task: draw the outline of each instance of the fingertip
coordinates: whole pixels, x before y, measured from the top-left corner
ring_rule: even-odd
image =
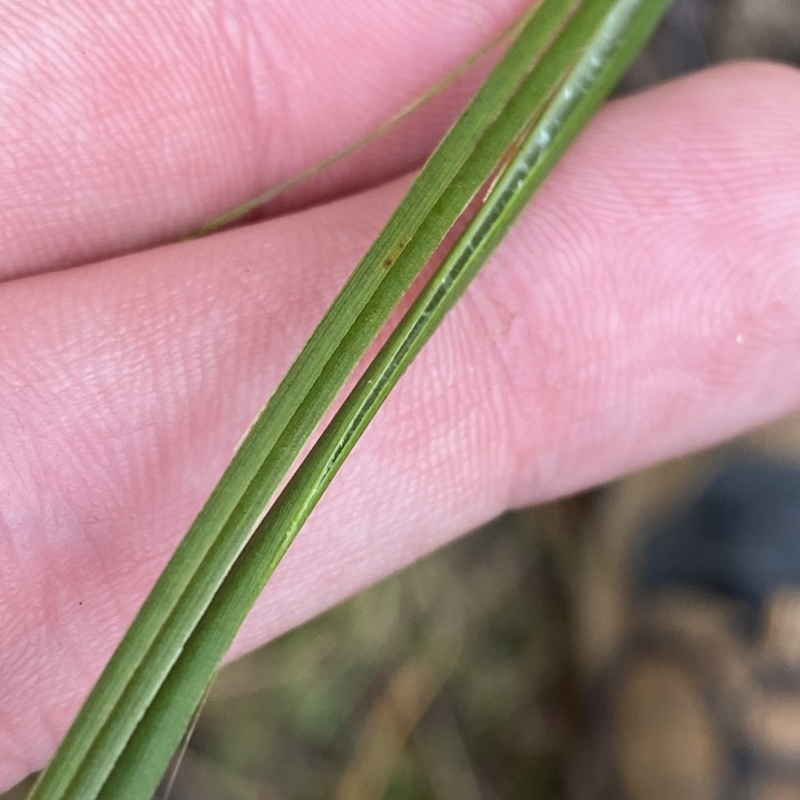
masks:
[[[607,106],[563,160],[497,256],[503,275],[490,267],[470,291],[485,317],[494,320],[496,345],[517,421],[509,441],[522,467],[511,482],[511,503],[523,504],[575,490],[645,464],[710,444],[798,407],[800,377],[796,355],[800,342],[800,249],[796,217],[800,202],[800,148],[796,147],[800,117],[800,72],[780,65],[739,62],[679,80]]]

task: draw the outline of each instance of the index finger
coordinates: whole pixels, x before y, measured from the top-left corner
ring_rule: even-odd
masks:
[[[0,279],[60,268],[148,246],[182,235],[207,220],[329,156],[373,130],[484,43],[526,5],[522,0],[442,3],[384,2],[380,0],[266,0],[140,4],[74,2],[17,4],[0,1],[0,157],[4,177],[0,185]],[[317,196],[360,187],[407,170],[423,159],[456,111],[458,98],[450,94],[390,140],[318,188]]]

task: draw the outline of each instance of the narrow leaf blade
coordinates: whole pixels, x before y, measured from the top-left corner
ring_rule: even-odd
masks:
[[[607,0],[600,15],[598,2],[564,32],[571,51],[591,19],[594,25],[569,73],[530,130],[517,155],[505,169],[477,215],[380,352],[271,509],[240,556],[137,729],[100,795],[103,799],[124,796],[143,800],[156,784],[219,659],[288,546],[386,396],[495,247],[554,164],[616,82],[668,6],[670,0]]]

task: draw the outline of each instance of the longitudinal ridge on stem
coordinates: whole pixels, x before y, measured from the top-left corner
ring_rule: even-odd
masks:
[[[536,187],[612,87],[670,3],[666,0],[546,0],[535,6],[519,36],[436,152],[334,303],[259,418],[140,612],[60,749],[31,795],[32,800],[92,800],[97,797],[144,800],[151,795],[217,664],[278,561],[391,388],[496,245]],[[364,353],[441,240],[499,165],[502,170],[473,220],[261,522],[256,525],[277,486]]]

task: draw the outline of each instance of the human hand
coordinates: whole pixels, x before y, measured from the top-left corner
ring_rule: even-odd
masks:
[[[379,146],[299,196],[306,210],[206,239],[147,250],[315,162],[371,130],[480,45],[526,4],[518,0],[482,4],[342,3],[253,2],[91,6],[76,1],[53,8],[2,9],[0,162],[3,166],[0,317],[0,790],[45,762],[177,542],[219,476],[236,444],[409,182],[384,180],[417,164],[453,113],[446,97]],[[511,506],[552,498],[724,438],[800,407],[800,179],[800,76],[786,67],[743,65],[721,68],[607,106],[581,138],[385,406],[288,555],[234,646],[239,654]],[[322,206],[313,203],[356,186],[375,188]],[[97,264],[98,259],[135,249],[141,252]]]

